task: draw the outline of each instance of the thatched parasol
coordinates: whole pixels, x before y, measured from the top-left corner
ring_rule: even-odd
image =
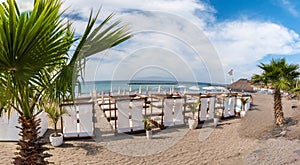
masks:
[[[234,91],[239,91],[250,92],[254,92],[253,88],[249,80],[245,79],[239,79],[238,81],[234,82],[231,84],[227,86],[226,87],[226,88],[231,90]]]

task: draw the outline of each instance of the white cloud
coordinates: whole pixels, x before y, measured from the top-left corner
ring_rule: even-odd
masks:
[[[150,58],[149,48],[153,48],[153,54],[159,53],[174,54],[184,67],[187,63],[199,81],[224,81],[224,76],[228,84],[230,78],[225,74],[233,67],[235,77],[249,77],[258,71],[257,65],[257,61],[263,59],[266,55],[271,54],[289,55],[300,52],[300,39],[298,34],[281,25],[271,22],[244,19],[221,22],[217,22],[214,15],[215,11],[212,6],[202,2],[194,0],[121,0],[105,0],[101,1],[95,0],[64,0],[64,8],[69,7],[68,12],[73,13],[80,14],[81,17],[88,18],[91,9],[97,10],[101,7],[100,19],[102,19],[112,12],[116,13],[116,19],[121,19],[130,25],[131,29],[135,34],[133,38],[121,46],[107,51],[105,57],[103,54],[94,58],[101,58],[101,64],[95,60],[90,62],[89,68],[86,68],[87,79],[110,79],[117,64],[122,62],[127,57],[140,54],[140,57],[135,56],[134,63],[140,63],[145,66],[151,62],[164,62],[165,67],[177,74],[184,75],[184,72],[178,72],[173,70],[173,62],[168,55],[164,60],[164,55],[157,56],[151,61],[146,58]],[[78,33],[82,34],[87,22],[81,20],[74,20],[74,25]],[[282,4],[295,16],[299,14],[288,0],[281,0]],[[27,8],[28,4],[33,1],[27,0],[20,2],[22,7]],[[129,66],[123,70],[131,71],[137,68]],[[94,66],[100,66],[100,70],[96,68]],[[94,72],[99,70],[99,74]]]
[[[144,0],[114,1],[105,0],[101,2],[104,11],[107,13],[114,11],[118,16],[131,25],[132,31],[136,32],[140,35],[135,37],[129,42],[124,49],[130,53],[130,50],[142,49],[148,45],[154,45],[173,50],[188,62],[194,70],[198,80],[205,81],[220,81],[213,78],[205,76],[205,80],[201,79],[201,70],[207,70],[208,74],[220,77],[226,77],[226,82],[231,81],[225,75],[229,69],[235,68],[235,77],[249,77],[257,71],[257,61],[269,54],[290,54],[299,53],[299,35],[281,25],[270,22],[266,22],[244,19],[225,22],[215,22],[214,13],[214,9],[210,6],[204,3],[191,0],[187,1],[176,0],[172,1],[162,0],[142,1]],[[142,12],[135,12],[136,10],[156,12],[152,16]],[[218,53],[217,55],[205,37],[206,34]],[[149,32],[140,33],[147,30],[151,30],[161,35],[149,35]],[[220,73],[216,74],[211,68],[221,64],[217,69]],[[82,6],[76,8],[77,4],[72,4],[76,10],[81,10]],[[192,55],[194,50],[200,56]],[[206,66],[196,68],[197,64]],[[92,1],[87,4],[97,4]],[[195,14],[197,10],[202,14]],[[198,30],[191,29],[191,25]],[[166,33],[169,33],[170,37],[166,37]],[[188,45],[184,47],[184,42]],[[205,40],[203,43],[201,39]]]
[[[236,68],[240,76],[250,77],[253,73],[244,73],[250,69],[244,65],[250,65],[252,70],[256,70],[257,61],[261,59],[265,56],[269,54],[277,55],[287,55],[291,54],[300,53],[300,48],[299,44],[300,39],[298,34],[280,25],[269,22],[264,22],[245,20],[238,20],[236,21],[219,23],[207,34],[214,44],[220,56],[222,62],[225,68]]]
[[[288,0],[280,0],[280,2],[282,6],[282,8],[286,10],[293,15],[293,16],[298,17],[299,15],[298,11],[296,10],[294,5]]]

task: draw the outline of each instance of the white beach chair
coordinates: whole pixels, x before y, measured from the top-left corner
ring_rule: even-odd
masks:
[[[208,102],[208,98],[201,98],[200,114],[200,120],[202,121],[207,119],[207,114]]]
[[[41,119],[40,127],[41,127],[40,131],[39,136],[43,136],[46,132],[48,128],[48,118],[47,113],[43,111],[44,112],[42,112],[39,114],[37,116],[38,119]]]
[[[76,106],[74,105],[67,105],[62,107],[65,108],[68,114],[63,116],[63,131],[64,137],[78,137],[78,127],[77,118]]]
[[[2,116],[0,119],[0,141],[18,141],[20,137],[19,134],[20,130],[15,126],[20,126],[20,124],[18,122],[18,118],[19,116],[17,112],[11,112],[9,120],[8,117],[8,112],[4,112],[3,111]]]
[[[246,111],[250,110],[250,99],[252,98],[248,97],[245,98],[249,98],[248,99],[245,105],[245,109]]]
[[[229,97],[226,97],[224,101],[224,110],[223,117],[226,117],[224,118],[229,117],[228,107],[229,103]]]
[[[174,99],[164,99],[164,111],[163,115],[164,113],[163,120],[164,118],[163,122],[164,120],[164,126],[172,126],[174,125],[173,118],[173,113],[174,103]]]
[[[210,97],[209,100],[209,119],[213,119],[214,117],[215,106],[215,102],[216,98],[214,97]]]
[[[229,106],[230,112],[230,116],[235,116],[235,103],[236,97],[230,97],[229,100]]]
[[[183,109],[183,99],[175,99],[174,108],[174,124],[177,125],[184,124]]]
[[[132,111],[132,115],[131,119],[132,123],[132,127],[133,131],[139,130],[143,130],[144,129],[143,116],[143,110],[144,100],[133,100],[131,105]]]
[[[79,136],[82,137],[90,137],[94,136],[94,127],[93,116],[93,112],[94,108],[92,103],[87,103],[89,104],[80,104],[78,105],[79,113]]]
[[[117,101],[118,114],[117,127],[118,133],[126,132],[130,132],[131,131],[129,119],[129,101],[127,100],[123,100],[121,101]]]
[[[242,110],[242,106],[241,99],[239,96],[236,100],[236,105],[235,110],[236,112],[240,112]]]
[[[78,102],[78,103],[67,105],[63,105],[63,109],[64,108],[67,110],[68,114],[63,116],[63,131],[64,137],[68,138],[71,137],[89,137],[94,135],[94,131],[93,112],[94,110],[93,101],[89,100],[87,102],[83,101]]]

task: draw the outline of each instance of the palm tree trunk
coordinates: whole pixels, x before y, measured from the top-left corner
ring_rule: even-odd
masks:
[[[284,124],[284,116],[282,106],[281,98],[281,94],[279,89],[275,89],[274,96],[274,111],[275,123],[278,127],[282,127]]]
[[[34,164],[41,165],[48,164],[50,163],[44,159],[51,156],[51,155],[47,153],[42,153],[45,151],[50,149],[42,146],[46,144],[46,143],[42,141],[41,137],[38,137],[39,129],[42,127],[39,127],[41,120],[36,120],[35,121],[36,115],[32,115],[28,118],[26,118],[22,113],[18,120],[21,125],[21,127],[16,127],[22,130],[19,134],[21,137],[20,141],[19,139],[17,150],[20,150],[14,154],[16,154],[16,156],[14,159],[14,164],[23,165],[29,165]]]

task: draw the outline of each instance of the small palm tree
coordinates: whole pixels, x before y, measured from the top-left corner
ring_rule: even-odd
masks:
[[[48,115],[48,116],[54,125],[54,128],[55,132],[54,136],[59,136],[57,128],[57,124],[60,118],[64,115],[68,114],[67,110],[63,109],[65,108],[61,108],[55,103],[47,103],[49,104],[45,106],[45,111]]]
[[[190,109],[192,113],[192,119],[195,119],[195,114],[199,109],[199,105],[202,103],[200,102],[202,101],[198,100],[193,103],[189,103],[188,106]]]
[[[151,129],[151,120],[153,119],[149,118],[144,118],[143,121],[144,125],[144,129],[147,131],[150,131]]]
[[[278,60],[272,59],[270,63],[271,64],[267,64],[261,63],[257,66],[263,70],[263,73],[260,75],[257,74],[252,77],[252,82],[255,83],[262,83],[266,86],[270,86],[275,89],[274,90],[274,112],[275,124],[281,128],[284,124],[284,116],[282,106],[281,98],[281,94],[280,90],[290,90],[294,88],[293,82],[300,74],[297,70],[299,69],[299,65],[291,64],[287,64],[285,59],[283,58],[281,59],[276,59]]]
[[[242,110],[245,110],[245,105],[247,102],[249,98],[242,97],[241,100],[242,106]]]

